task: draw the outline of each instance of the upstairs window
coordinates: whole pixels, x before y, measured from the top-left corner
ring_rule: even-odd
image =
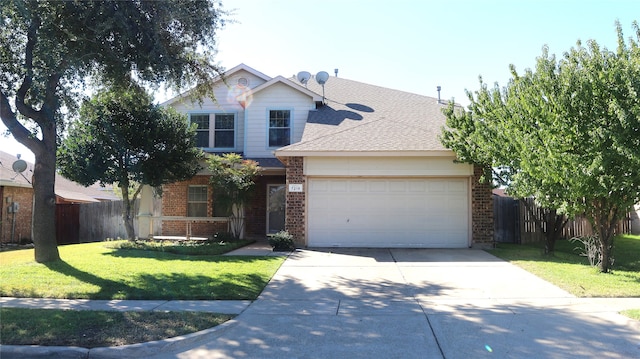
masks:
[[[290,110],[269,110],[269,136],[268,140],[269,144],[269,147],[280,147],[285,146],[290,144]]]
[[[208,186],[189,186],[188,189],[187,214],[188,217],[207,217],[208,190]]]
[[[196,133],[196,147],[202,147],[204,148],[209,147],[209,131],[210,127],[209,118],[209,114],[190,114],[190,120],[193,125],[194,122],[197,126]]]
[[[215,117],[214,132],[214,148],[235,148],[235,116],[232,114],[216,114]]]

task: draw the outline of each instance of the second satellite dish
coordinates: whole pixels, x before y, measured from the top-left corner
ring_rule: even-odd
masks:
[[[318,84],[323,85],[326,83],[329,78],[329,74],[328,73],[324,71],[321,71],[316,74],[315,78],[318,83]]]

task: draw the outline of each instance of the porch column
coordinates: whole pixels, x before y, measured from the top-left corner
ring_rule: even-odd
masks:
[[[286,157],[286,197],[285,220],[285,229],[293,236],[297,246],[307,246],[305,235],[305,220],[306,182],[303,171],[304,157]],[[290,192],[290,184],[297,185],[302,185],[302,191]]]
[[[144,185],[141,191],[141,194],[139,210],[137,215],[138,223],[138,238],[150,238],[153,234],[153,190],[150,186]]]

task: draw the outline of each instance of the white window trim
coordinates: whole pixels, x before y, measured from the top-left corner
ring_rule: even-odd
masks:
[[[209,147],[212,142],[211,121],[211,114],[207,112],[198,111],[196,112],[189,112],[188,114],[189,124],[192,124],[191,120],[191,116],[194,115],[208,115],[209,117],[209,121],[208,138],[208,146],[206,147],[200,147],[198,148],[206,149],[210,149],[210,147]],[[200,131],[196,130],[196,132],[202,132],[204,131]]]
[[[189,213],[189,205],[192,203],[205,203],[205,217],[208,216],[208,208],[209,193],[209,189],[207,185],[188,185],[187,190],[187,199],[186,197],[187,204],[186,217],[189,218],[199,218],[203,216],[190,216]],[[191,201],[189,197],[189,190],[192,188],[205,188],[207,197],[205,201]]]
[[[238,141],[238,124],[237,117],[238,117],[236,112],[214,112],[210,118],[210,144],[214,143],[212,149],[215,151],[223,151],[236,150]],[[215,147],[215,134],[216,130],[215,125],[215,119],[216,115],[233,115],[233,120],[234,126],[233,130],[234,146],[232,147]],[[228,131],[227,129],[222,131]]]
[[[238,112],[209,112],[195,111],[188,113],[189,123],[191,123],[191,115],[209,115],[208,146],[204,147],[198,147],[203,150],[209,152],[232,151],[236,151],[238,146]],[[234,116],[234,126],[233,133],[234,139],[234,147],[215,147],[215,114],[226,114]]]
[[[294,116],[294,109],[292,108],[274,107],[276,108],[267,108],[266,113],[266,134],[265,138],[266,142],[266,150],[272,150],[284,147],[285,146],[269,146],[269,130],[271,129],[270,124],[270,111],[289,111],[289,145],[293,143]]]

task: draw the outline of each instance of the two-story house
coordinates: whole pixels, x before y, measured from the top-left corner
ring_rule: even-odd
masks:
[[[477,183],[482,170],[469,165],[454,162],[455,154],[441,145],[438,137],[446,121],[441,109],[446,105],[438,99],[334,77],[329,78],[323,87],[312,79],[304,83],[295,78],[270,77],[242,63],[229,70],[214,86],[215,100],[205,99],[201,104],[179,96],[164,103],[189,116],[190,122],[198,124],[198,144],[207,153],[238,152],[246,158],[256,160],[264,170],[258,181],[252,203],[244,209],[246,237],[263,238],[284,228],[294,235],[299,246],[463,248],[478,245],[490,245],[493,240],[491,187]],[[145,233],[146,224],[141,225],[141,237],[150,234],[170,236],[198,235],[207,236],[227,229],[226,217],[216,206],[215,189],[209,186],[205,170],[190,180],[164,186],[162,198],[162,216],[153,220],[162,220],[161,233]],[[142,205],[140,218],[151,212]]]

